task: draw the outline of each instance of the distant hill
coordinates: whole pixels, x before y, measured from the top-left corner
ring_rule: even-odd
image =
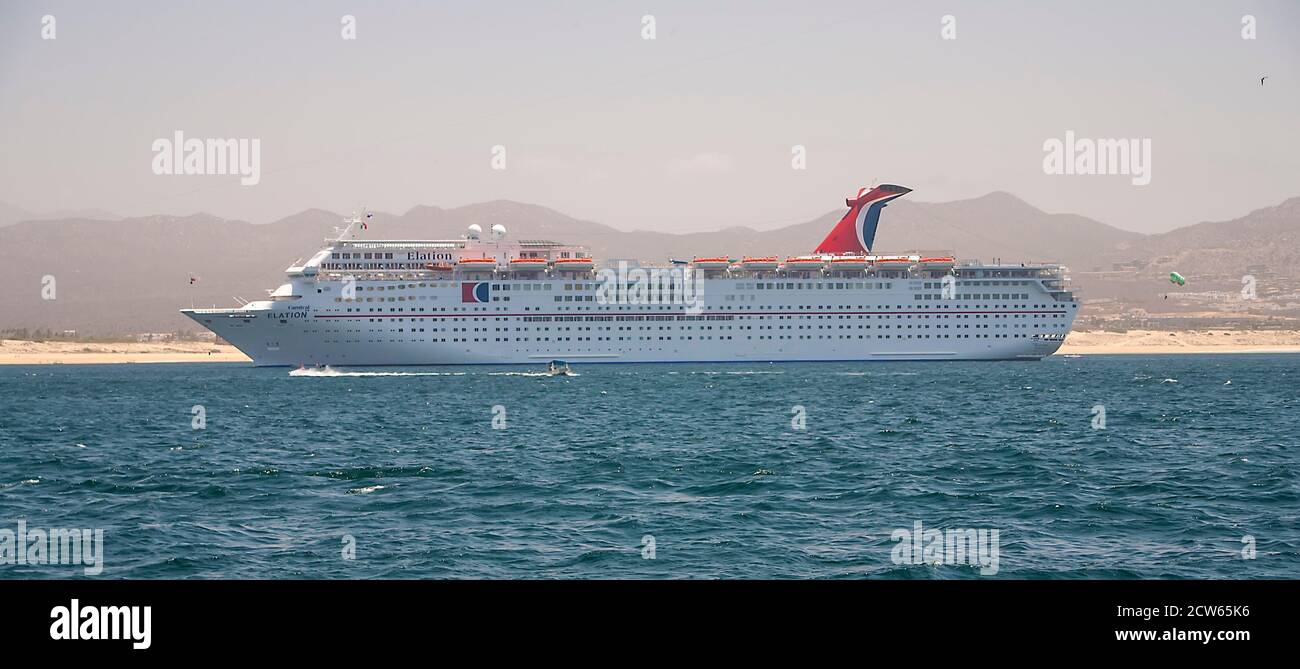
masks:
[[[1123,313],[1132,325],[1149,315],[1169,319],[1189,317],[1274,327],[1300,327],[1300,227],[1300,198],[1293,198],[1273,207],[1262,208],[1234,220],[1200,223],[1156,235],[1145,236],[1076,266],[1073,278],[1084,301],[1083,315],[1107,319]],[[1248,275],[1255,290],[1255,299],[1246,300],[1241,293]],[[1169,280],[1171,271],[1185,276],[1185,285],[1175,286]]]
[[[73,219],[77,218],[95,220],[118,220],[122,217],[107,211],[98,209],[72,210],[63,210],[39,213],[28,211],[20,207],[6,203],[0,201],[0,227],[4,227],[18,222],[30,220],[52,220]]]
[[[11,204],[0,202],[0,227],[6,226],[24,220],[29,220],[32,216],[31,212]]]
[[[70,218],[77,218],[93,220],[102,220],[111,221],[120,220],[122,217],[114,213],[105,210],[92,208],[92,209],[59,210],[48,212],[32,214],[27,220],[58,220]]]
[[[28,220],[0,228],[0,244],[7,261],[0,264],[0,327],[75,329],[89,333],[128,333],[193,329],[193,324],[176,312],[184,306],[235,306],[236,298],[257,299],[282,282],[285,267],[314,253],[340,224],[342,215],[313,208],[264,225],[201,214],[185,217],[160,216],[107,220],[72,217],[59,220]],[[1204,223],[1151,237],[1124,231],[1078,215],[1046,213],[1007,193],[997,192],[979,198],[945,203],[898,201],[883,212],[877,247],[881,250],[951,250],[962,258],[1061,261],[1078,271],[1135,258],[1174,257],[1188,279],[1254,260],[1291,271],[1300,245],[1300,197],[1228,222]],[[699,255],[794,254],[811,250],[844,212],[839,209],[804,223],[762,232],[742,227],[688,234],[628,231],[570,217],[545,207],[508,201],[494,201],[450,209],[421,205],[399,215],[376,212],[365,237],[419,239],[459,237],[469,224],[506,224],[511,237],[586,244],[598,258],[627,258],[655,261]],[[41,300],[42,277],[56,278],[56,300]],[[1086,291],[1107,290],[1107,281],[1075,277]],[[1133,275],[1123,281],[1150,280]],[[1156,293],[1141,286],[1137,294]]]
[[[996,192],[978,198],[944,203],[919,203],[902,200],[890,205],[882,216],[876,245],[881,251],[922,249],[950,251],[965,259],[1016,261],[1051,261],[1073,266],[1099,255],[1116,251],[1142,238],[1142,234],[1121,230],[1079,215],[1046,213],[1005,192]],[[844,213],[836,210],[816,220],[780,231],[789,243],[806,238],[820,238]]]
[[[1186,270],[1205,277],[1237,280],[1252,267],[1266,267],[1269,273],[1281,276],[1293,276],[1300,265],[1300,196],[1285,201],[1277,206],[1256,210],[1241,218],[1219,222],[1204,222],[1143,238],[1124,252],[1127,256],[1156,259],[1151,271],[1161,273]]]

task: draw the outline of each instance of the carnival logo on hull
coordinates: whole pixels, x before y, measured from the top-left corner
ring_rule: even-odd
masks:
[[[489,302],[489,282],[462,282],[462,303],[485,303]]]

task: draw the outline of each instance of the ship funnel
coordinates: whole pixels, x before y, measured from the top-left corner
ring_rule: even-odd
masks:
[[[846,204],[850,209],[815,250],[819,254],[852,254],[859,255],[869,253],[873,247],[881,210],[891,201],[908,193],[912,189],[890,184],[882,184],[871,189],[861,188],[857,195],[846,199]]]

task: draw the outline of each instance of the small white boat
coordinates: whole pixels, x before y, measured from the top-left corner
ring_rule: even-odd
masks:
[[[551,376],[575,376],[574,372],[570,369],[568,363],[562,360],[553,360],[548,364],[547,373]]]

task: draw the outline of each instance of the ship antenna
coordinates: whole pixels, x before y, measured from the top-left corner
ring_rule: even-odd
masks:
[[[338,235],[334,241],[339,242],[349,235],[354,227],[359,224],[362,224],[364,220],[370,217],[368,210],[363,204],[360,215],[355,210],[351,217],[343,220],[347,225]],[[339,229],[336,225],[334,230],[338,231]]]

